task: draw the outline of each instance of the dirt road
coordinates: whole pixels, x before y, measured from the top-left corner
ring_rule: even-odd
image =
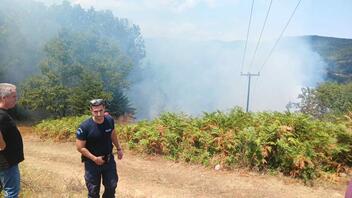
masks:
[[[340,198],[344,197],[345,182],[341,182],[337,184],[320,184],[313,187],[304,186],[301,182],[289,178],[276,176],[262,175],[242,170],[232,171],[217,171],[198,166],[176,163],[157,157],[143,156],[129,152],[126,152],[123,160],[118,161],[118,171],[120,179],[118,186],[117,197],[153,197],[157,198],[170,197],[241,197],[269,197],[280,198],[285,197]],[[32,135],[24,134],[25,154],[25,160],[21,165],[21,169],[23,173],[22,180],[22,184],[26,190],[24,197],[86,197],[86,191],[83,178],[83,167],[81,162],[79,153],[75,150],[74,143],[61,143],[42,141]],[[23,128],[19,130],[29,130]]]

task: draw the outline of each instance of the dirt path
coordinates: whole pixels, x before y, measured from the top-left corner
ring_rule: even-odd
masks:
[[[242,170],[232,171],[220,171],[210,170],[202,167],[171,162],[158,157],[142,156],[130,152],[126,152],[123,160],[118,161],[118,171],[120,179],[117,192],[117,197],[154,197],[158,198],[167,197],[250,197],[272,197],[276,198],[287,197],[296,197],[343,198],[344,194],[346,182],[342,182],[332,185],[320,184],[313,187],[308,187],[295,180],[283,177],[261,175]],[[24,134],[25,154],[25,161],[21,165],[23,184],[26,189],[24,197],[57,197],[86,197],[86,191],[83,178],[83,167],[80,161],[80,154],[76,151],[73,143],[66,143],[44,142],[32,135]],[[22,131],[27,129],[21,128]]]

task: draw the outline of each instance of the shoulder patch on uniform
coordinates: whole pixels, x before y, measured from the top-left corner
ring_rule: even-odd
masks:
[[[106,129],[105,132],[107,132],[107,133],[112,131],[112,129]]]
[[[78,134],[76,135],[81,135],[83,132],[81,128],[78,128],[76,133]]]

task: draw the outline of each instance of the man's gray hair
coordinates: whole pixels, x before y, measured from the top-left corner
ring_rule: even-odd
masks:
[[[7,96],[16,91],[16,86],[12,84],[8,83],[0,83],[0,99],[1,99]]]

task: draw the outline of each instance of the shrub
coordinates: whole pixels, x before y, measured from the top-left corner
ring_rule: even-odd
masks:
[[[54,119],[44,120],[40,122],[40,123],[35,126],[35,132],[42,138],[49,138],[62,141],[62,140],[69,141],[74,141],[76,136],[75,137],[75,133],[80,123],[89,118],[88,114],[83,116],[75,117],[65,117],[60,119],[52,120]]]
[[[228,168],[237,166],[254,168],[258,170],[276,170],[293,177],[301,178],[306,181],[319,177],[320,171],[333,172],[343,171],[342,166],[351,165],[351,154],[352,136],[347,127],[343,124],[324,122],[303,114],[295,113],[262,112],[258,113],[246,113],[239,109],[234,109],[227,113],[220,112],[206,113],[201,117],[193,118],[183,114],[167,113],[152,121],[142,121],[131,126],[118,127],[118,133],[120,138],[129,144],[131,149],[136,149],[142,152],[164,155],[171,159],[207,165],[214,165],[219,163]]]

